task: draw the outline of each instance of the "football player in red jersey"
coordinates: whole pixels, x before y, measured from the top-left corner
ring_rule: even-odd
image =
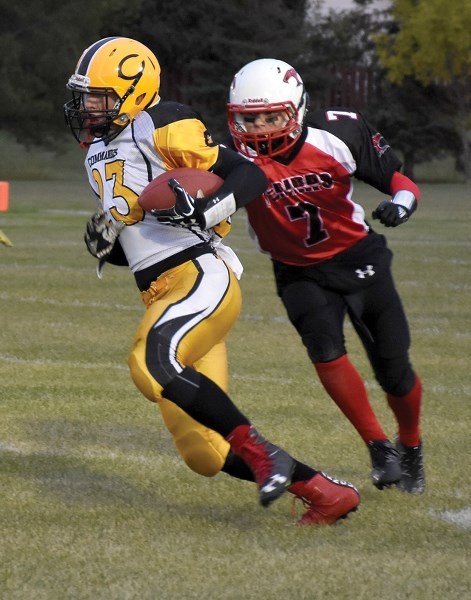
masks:
[[[221,243],[221,236],[229,225],[227,219],[238,207],[255,198],[266,189],[266,178],[260,168],[230,149],[214,144],[200,115],[188,106],[159,98],[160,65],[151,50],[136,40],[120,37],[109,37],[96,42],[84,51],[67,85],[73,97],[64,107],[66,120],[75,138],[87,151],[85,163],[89,181],[100,209],[87,223],[85,238],[88,251],[99,260],[129,266],[147,308],[135,335],[129,361],[132,379],[144,396],[158,405],[177,448],[189,467],[199,474],[211,476],[221,472],[258,483],[260,503],[266,507],[287,490],[308,503],[300,524],[331,524],[357,508],[360,496],[352,484],[336,480],[292,458],[288,453],[264,439],[232,402],[227,393],[227,364],[225,339],[240,312],[241,296],[237,276],[241,266],[236,256]],[[179,167],[192,167],[214,172],[224,180],[220,188],[206,198],[192,198],[173,178],[169,182],[176,195],[176,207],[150,213],[143,210],[138,201],[139,193],[158,175]]]
[[[386,227],[395,227],[407,221],[416,208],[420,193],[416,184],[400,172],[401,164],[384,138],[357,111],[341,107],[321,109],[311,114],[307,125],[308,97],[301,77],[291,65],[277,59],[258,59],[242,67],[233,79],[229,92],[228,123],[234,147],[262,168],[269,181],[268,190],[246,206],[250,227],[261,249],[271,256],[277,289],[291,322],[299,334],[324,388],[358,432],[370,451],[373,484],[380,489],[395,484],[404,492],[423,493],[425,484],[421,435],[419,426],[422,394],[421,382],[411,365],[409,357],[410,337],[406,316],[391,273],[392,254],[383,235],[374,231],[366,219],[364,209],[353,198],[353,177],[363,181],[392,198],[379,203],[372,216]],[[371,407],[363,380],[348,356],[344,336],[344,321],[347,313],[365,348],[376,378],[397,421],[397,440],[392,444]]]

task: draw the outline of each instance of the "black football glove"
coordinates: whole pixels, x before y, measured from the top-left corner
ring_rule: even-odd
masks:
[[[378,219],[385,227],[395,227],[406,222],[412,214],[417,209],[417,202],[414,196],[411,192],[404,190],[400,190],[395,195],[391,201],[382,201],[372,213],[372,219]]]
[[[104,212],[100,211],[92,216],[87,223],[84,238],[88,251],[95,257],[99,259],[105,259],[111,252],[118,236],[124,225],[123,223],[114,225],[109,223]]]
[[[395,227],[407,221],[409,217],[409,212],[405,207],[395,204],[390,201],[382,201],[373,212],[372,215],[373,219],[378,219],[385,227]]]
[[[174,207],[166,209],[152,209],[151,212],[161,223],[173,225],[180,225],[188,227],[198,224],[202,224],[201,214],[198,210],[196,204],[196,199],[191,196],[181,185],[176,179],[169,179],[168,184],[174,192],[176,197],[176,201]]]

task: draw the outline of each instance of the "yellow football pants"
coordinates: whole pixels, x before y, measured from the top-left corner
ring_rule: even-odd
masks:
[[[147,310],[136,332],[128,362],[133,380],[140,391],[150,400],[158,403],[164,421],[182,458],[193,471],[205,476],[212,476],[218,473],[223,466],[230,446],[222,436],[198,423],[172,402],[162,397],[162,390],[184,367],[192,367],[212,380],[226,392],[228,387],[228,374],[225,338],[240,313],[241,301],[240,287],[234,275],[224,262],[211,254],[207,254],[163,273],[143,295]]]

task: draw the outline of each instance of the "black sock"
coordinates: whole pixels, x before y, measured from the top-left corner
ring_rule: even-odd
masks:
[[[193,369],[187,367],[165,387],[162,393],[164,397],[173,402],[198,422],[207,427],[226,437],[239,425],[249,425],[250,423],[234,404],[226,393],[209,378]]]
[[[310,479],[315,476],[319,472],[312,468],[296,460],[295,467],[291,479],[291,483],[302,481],[306,481]]]
[[[231,451],[229,451],[224,464],[221,470],[231,476],[243,480],[254,482],[255,480],[252,471],[242,459]],[[319,472],[296,460],[294,470],[291,479],[291,483],[309,480]]]
[[[224,465],[221,470],[227,474],[231,476],[239,479],[253,482],[255,481],[254,476],[251,470],[248,466],[243,459],[236,455],[230,450],[225,461]]]

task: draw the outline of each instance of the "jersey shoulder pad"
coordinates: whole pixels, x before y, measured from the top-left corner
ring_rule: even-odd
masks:
[[[146,109],[146,111],[151,117],[154,124],[155,128],[160,128],[178,121],[188,119],[196,119],[202,121],[202,119],[198,112],[188,105],[179,103],[175,101],[162,101],[150,108]]]
[[[337,137],[348,146],[357,164],[356,177],[365,181],[385,193],[389,193],[390,181],[393,173],[401,168],[401,163],[384,138],[361,114],[353,109],[345,107],[330,107],[316,110],[311,116],[309,123],[312,127],[326,131]]]
[[[327,131],[338,137],[348,145],[354,144],[361,132],[364,132],[366,123],[360,113],[350,108],[342,107],[331,107],[315,110],[308,118],[308,125],[315,128]]]

